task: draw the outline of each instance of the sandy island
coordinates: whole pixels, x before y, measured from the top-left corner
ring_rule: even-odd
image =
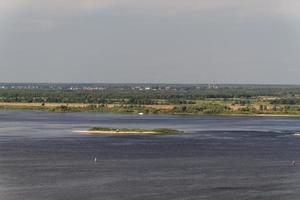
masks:
[[[74,131],[74,132],[86,134],[169,134],[182,133],[182,131],[171,129],[166,128],[154,129],[137,129],[119,128],[113,128],[99,127],[95,127],[87,130],[82,130]]]
[[[135,132],[133,131],[125,132],[127,131],[92,131],[86,130],[83,130],[79,131],[73,131],[77,133],[90,134],[162,134],[157,132],[151,131]]]

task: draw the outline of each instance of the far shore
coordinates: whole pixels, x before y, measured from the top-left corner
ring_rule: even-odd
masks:
[[[121,109],[117,109],[120,104],[106,104],[103,108],[94,110],[89,107],[94,105],[93,104],[81,103],[44,103],[46,104],[38,103],[30,103],[8,102],[0,102],[0,109],[14,110],[22,109],[27,110],[42,110],[52,112],[100,112],[113,113],[136,114],[144,115],[149,114],[162,114],[190,116],[201,116],[205,115],[220,116],[241,116],[264,117],[300,117],[300,113],[278,113],[241,113],[233,111],[234,112],[216,113],[211,114],[207,113],[200,113],[178,112],[172,110],[178,105],[172,104],[174,105],[134,105],[138,107],[129,108],[125,109],[125,111]],[[155,113],[148,113],[144,111],[148,109],[159,110],[161,112]]]

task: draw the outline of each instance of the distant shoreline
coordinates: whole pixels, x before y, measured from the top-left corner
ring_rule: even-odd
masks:
[[[132,108],[128,108],[125,112],[114,109],[121,105],[117,104],[106,104],[105,107],[100,110],[94,110],[89,108],[95,104],[79,103],[44,103],[46,104],[38,103],[30,103],[8,102],[0,102],[0,110],[6,110],[4,109],[11,110],[40,110],[52,112],[90,112],[109,113],[132,114],[140,114],[145,115],[149,114],[153,115],[160,114],[179,115],[186,116],[241,116],[264,117],[300,117],[300,113],[294,114],[284,114],[280,113],[276,114],[272,113],[268,114],[269,113],[241,113],[237,112],[225,113],[198,113],[180,112],[176,112],[172,110],[174,107],[179,106],[174,104],[170,105],[132,105],[137,106]],[[155,113],[143,113],[143,109],[156,109],[162,111]],[[136,107],[142,109],[135,112]]]

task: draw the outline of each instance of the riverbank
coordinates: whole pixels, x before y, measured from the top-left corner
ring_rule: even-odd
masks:
[[[42,110],[52,112],[103,112],[112,113],[135,114],[159,114],[182,115],[209,115],[232,116],[246,116],[269,117],[300,117],[300,110],[298,111],[294,110],[290,111],[277,111],[263,110],[261,111],[252,109],[251,111],[242,109],[236,107],[232,108],[229,107],[223,110],[213,109],[200,109],[205,108],[206,104],[186,105],[177,104],[165,105],[149,105],[127,104],[96,104],[74,103],[30,103],[8,102],[0,102],[0,109],[13,109]],[[224,104],[223,106],[229,106]],[[212,105],[209,106],[213,107]]]

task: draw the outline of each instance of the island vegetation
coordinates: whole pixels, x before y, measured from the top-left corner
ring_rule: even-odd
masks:
[[[174,114],[197,115],[289,115],[300,116],[300,86],[246,85],[166,85],[138,85],[134,84],[120,85],[71,85],[52,85],[43,84],[45,85],[17,86],[2,86],[0,90],[0,109],[35,109],[59,112],[78,112],[82,111],[101,112],[157,114]]]
[[[165,128],[155,129],[142,129],[134,128],[136,129],[122,128],[113,128],[99,127],[95,127],[84,131],[78,131],[82,133],[97,134],[176,134],[181,133],[183,132],[178,130]]]

